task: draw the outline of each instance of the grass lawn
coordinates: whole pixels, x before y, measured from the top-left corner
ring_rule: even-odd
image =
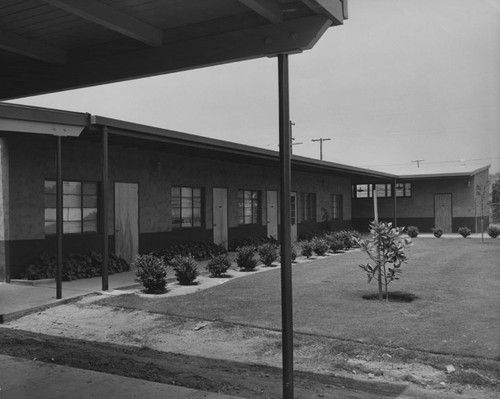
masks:
[[[357,251],[293,266],[294,331],[328,336],[372,344],[423,350],[431,352],[500,359],[500,240],[487,239],[484,244],[479,239],[432,239],[416,238],[409,250],[409,262],[403,266],[402,278],[390,284],[389,293],[398,291],[416,296],[413,302],[383,302],[362,299],[363,295],[377,292],[376,282],[367,285],[367,276],[357,265],[368,261],[365,253]],[[101,304],[141,309],[153,312],[173,314],[210,320],[215,319],[274,329],[281,329],[280,270],[249,275],[191,295],[152,299],[129,295],[107,298]]]

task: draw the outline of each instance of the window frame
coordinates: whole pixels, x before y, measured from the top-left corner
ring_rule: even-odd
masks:
[[[317,200],[316,193],[312,193],[308,192],[309,193],[302,192],[300,197],[301,211],[301,222],[317,222]]]
[[[341,194],[331,194],[331,215],[332,220],[338,220],[342,221],[343,219],[343,195]]]
[[[62,181],[63,191],[63,235],[100,234],[101,232],[101,186],[99,181],[69,179]],[[44,234],[47,236],[53,236],[57,234],[57,221],[56,217],[57,209],[56,205],[57,197],[56,188],[54,187],[54,192],[47,191],[47,183],[51,183],[54,186],[58,183],[55,179],[47,178],[44,181]],[[69,193],[65,193],[65,184],[80,184],[79,194]],[[65,196],[69,199],[69,196],[78,197],[79,207],[73,206],[65,206]],[[79,231],[65,231],[65,223],[67,227],[72,222],[79,222],[80,226]],[[92,210],[95,209],[95,219],[85,219],[86,215],[85,210]],[[84,185],[91,185],[95,186],[95,192],[89,194],[85,192]],[[95,229],[89,230],[85,230],[85,222],[95,222]],[[86,201],[88,205],[88,197],[95,197],[95,206],[86,206]],[[56,224],[55,230],[52,232],[47,229],[47,223]],[[49,209],[54,213],[54,218],[47,218]],[[78,220],[74,217],[75,211],[73,210],[78,210],[80,215]],[[51,201],[55,206],[47,206]],[[73,219],[69,218],[73,212]]]
[[[249,225],[260,225],[262,221],[262,194],[260,190],[250,189],[238,189],[237,193],[238,203],[238,226]],[[250,206],[246,206],[246,201],[250,201]],[[246,212],[250,208],[250,215]],[[249,218],[251,222],[247,222],[247,218]]]
[[[373,198],[373,184],[375,184],[377,189],[377,198],[394,198],[394,193],[396,189],[393,183],[360,183],[352,185],[352,199],[368,199]],[[398,198],[403,197],[411,197],[411,183],[397,183],[400,184],[404,184],[406,189],[407,184],[410,186],[409,195],[399,196],[401,195],[396,195]],[[359,195],[360,192],[365,192],[368,194],[361,196]],[[362,189],[362,191],[358,190]]]
[[[412,197],[413,190],[412,183],[410,182],[402,182],[396,184],[395,190],[396,198],[408,198]],[[397,186],[399,185],[403,185],[402,189],[402,194],[398,194],[398,191]]]
[[[180,229],[184,230],[189,229],[203,229],[205,226],[205,187],[191,186],[171,185],[170,210],[172,229]],[[174,206],[175,195],[173,191],[178,189],[179,191],[178,206]],[[176,217],[174,213],[174,209],[179,210],[179,223],[175,222]],[[183,199],[189,200],[192,205],[189,207],[183,205]],[[183,191],[190,190],[192,194],[188,197],[183,195]],[[190,209],[190,212],[184,216],[183,209]],[[199,218],[199,224],[195,223],[195,218]],[[199,197],[195,195],[195,191],[199,191]],[[185,218],[187,222],[183,222]]]

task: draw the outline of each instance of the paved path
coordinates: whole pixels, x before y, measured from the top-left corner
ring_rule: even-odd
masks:
[[[116,399],[121,398],[160,399],[236,399],[236,397],[196,390],[177,386],[146,381],[109,374],[46,363],[33,360],[28,360],[4,355],[0,355],[0,399],[34,399],[39,398],[62,399],[84,399],[95,398]]]

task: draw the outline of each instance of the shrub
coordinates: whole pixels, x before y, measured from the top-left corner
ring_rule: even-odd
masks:
[[[471,231],[468,227],[464,226],[463,227],[459,227],[458,232],[463,238],[467,238],[471,233]]]
[[[168,264],[176,256],[193,256],[197,261],[208,260],[218,255],[227,254],[227,251],[224,246],[215,244],[210,242],[190,242],[186,243],[173,244],[161,249],[153,251],[152,254],[157,257],[161,257]]]
[[[176,278],[180,285],[193,285],[195,280],[199,274],[197,268],[197,263],[195,258],[191,255],[185,256],[177,255],[169,262],[174,269]]]
[[[291,252],[291,259],[293,263],[296,260],[297,256],[297,251],[295,247],[293,246],[292,245]]]
[[[492,238],[497,238],[499,235],[500,237],[500,228],[496,226],[490,225],[487,229],[487,234]]]
[[[336,253],[344,249],[345,245],[344,240],[340,237],[338,233],[332,233],[325,236],[326,241],[327,240],[329,245],[329,249]]]
[[[302,241],[301,244],[301,255],[306,257],[308,259],[312,256],[313,252],[313,245],[311,241]]]
[[[258,249],[259,259],[265,266],[271,266],[274,261],[278,259],[278,251],[275,245],[271,243],[261,245]]]
[[[279,243],[275,238],[271,237],[251,237],[247,238],[238,240],[231,242],[230,247],[230,251],[238,251],[239,248],[243,247],[250,246],[257,250],[261,245],[269,243],[273,244],[278,247]]]
[[[440,238],[441,237],[443,233],[443,229],[439,227],[435,227],[431,229],[431,230],[433,234],[436,238]]]
[[[418,236],[419,232],[419,231],[418,227],[414,226],[409,226],[406,232],[409,237],[414,238]]]
[[[257,261],[254,257],[255,252],[254,247],[250,246],[244,246],[239,248],[237,253],[237,257],[236,261],[238,266],[241,270],[250,271],[254,271],[257,265]]]
[[[167,266],[162,259],[150,254],[138,255],[135,259],[133,263],[136,268],[136,281],[140,282],[144,287],[146,293],[159,294],[166,292],[167,276]]]
[[[91,251],[87,254],[71,253],[63,255],[62,264],[62,281],[69,281],[84,278],[98,277],[102,275],[102,256],[98,253]],[[57,257],[53,255],[41,254],[38,259],[34,264],[30,264],[22,277],[28,280],[36,280],[56,277]],[[123,259],[113,254],[109,254],[108,265],[108,273],[112,274],[130,270],[130,265]]]
[[[205,267],[208,272],[210,273],[210,277],[223,277],[231,265],[231,262],[226,255],[218,255],[213,257]]]
[[[330,246],[328,242],[325,238],[320,238],[318,237],[313,239],[311,243],[312,243],[313,251],[319,256],[324,256],[327,252],[329,250]]]
[[[343,242],[344,246],[343,250],[344,249],[348,249],[351,248],[354,244],[355,243],[354,236],[350,231],[344,231],[346,230],[335,233],[339,239]],[[359,236],[359,235],[360,234],[356,235]]]

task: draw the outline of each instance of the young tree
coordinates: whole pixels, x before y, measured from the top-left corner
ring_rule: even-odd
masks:
[[[500,222],[500,178],[497,178],[493,183],[491,187],[491,206],[492,210],[491,214],[493,223],[497,223]]]
[[[385,287],[385,300],[389,301],[388,290],[388,286],[391,281],[399,279],[401,272],[401,265],[407,261],[407,257],[405,253],[406,248],[411,244],[411,238],[403,236],[403,228],[393,228],[391,223],[375,222],[370,223],[370,229],[371,237],[366,240],[360,239],[355,241],[357,241],[361,249],[367,253],[371,262],[364,265],[358,265],[367,273],[369,284],[373,278],[378,280],[379,300],[383,300],[383,292]]]

